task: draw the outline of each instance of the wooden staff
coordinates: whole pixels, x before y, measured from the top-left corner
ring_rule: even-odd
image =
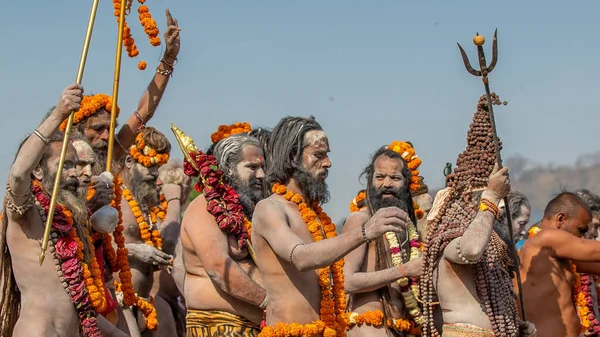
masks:
[[[492,130],[497,163],[500,170],[503,167],[499,144],[499,139],[497,133],[491,95],[489,85],[488,75],[496,66],[498,56],[497,43],[497,30],[495,30],[492,46],[492,60],[488,67],[482,45],[485,43],[485,38],[477,33],[473,40],[474,43],[477,47],[480,70],[476,70],[472,67],[468,58],[463,48],[458,44],[466,70],[471,74],[475,76],[481,76],[483,81],[487,100],[488,113]],[[519,292],[519,297],[521,308],[522,320],[527,321],[522,289],[522,283],[519,268],[520,265],[519,258],[514,248],[513,225],[509,206],[508,197],[504,197],[504,202],[510,240],[513,248],[511,251],[516,268],[517,284]]]
[[[111,108],[111,112],[109,134],[107,154],[106,171],[111,172],[114,149],[114,142],[117,113],[117,107],[119,86],[122,54],[123,38],[125,19],[125,9],[129,0],[121,0],[118,35],[117,41],[113,88]]]
[[[54,213],[61,181],[64,163],[69,142],[69,138],[74,116],[74,111],[70,113],[64,133],[64,137],[56,175],[54,182],[52,194],[43,237],[39,259],[40,266],[42,265],[45,258],[45,253],[48,246],[48,242],[52,226]],[[99,0],[93,0],[92,6],[85,37],[76,78],[76,83],[81,84],[92,34]]]

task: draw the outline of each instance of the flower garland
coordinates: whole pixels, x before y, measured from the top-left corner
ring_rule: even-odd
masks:
[[[418,304],[417,299],[419,296],[418,279],[414,277],[410,279],[410,286],[408,277],[403,277],[397,280],[399,285],[408,313],[417,325],[421,325],[425,323],[424,318]],[[387,232],[385,236],[388,242],[391,252],[391,258],[393,266],[398,267],[403,264],[403,253],[398,238],[394,232]],[[408,226],[408,237],[410,241],[410,255],[409,260],[415,259],[421,256],[422,252],[417,229],[411,222]]]
[[[196,170],[186,159],[184,163],[184,171],[187,176],[199,178],[193,189],[199,192],[203,193],[207,203],[207,210],[213,217],[221,230],[236,237],[240,248],[246,247],[249,236],[244,222],[245,218],[241,204],[239,200],[239,196],[232,187],[225,183],[223,173],[219,168],[214,156],[205,154],[201,151],[190,152],[190,156],[194,161],[199,170]]]
[[[214,145],[215,144],[231,135],[249,132],[251,131],[251,127],[249,123],[245,122],[238,122],[230,125],[220,125],[217,131],[211,134],[211,139]]]
[[[140,208],[138,203],[133,196],[131,192],[128,188],[123,185],[123,195],[125,199],[128,203],[135,218],[139,227],[141,239],[147,244],[156,248],[162,251],[162,238],[159,231],[156,226],[156,223],[151,221],[151,225],[149,225],[147,220],[144,216]],[[153,213],[152,209],[149,213]]]
[[[582,307],[584,305],[587,309],[587,317],[581,318],[582,326],[586,326],[586,331],[583,332],[585,336],[596,336],[600,335],[600,323],[594,314],[594,306],[591,292],[591,288],[596,286],[595,280],[597,276],[593,277],[588,274],[581,274],[580,277],[581,281],[582,293],[582,303]],[[581,315],[584,313],[580,311]]]
[[[94,301],[97,306],[106,305],[106,298],[102,301],[104,294],[96,291],[89,293],[88,289],[94,290],[93,287],[97,284],[94,279],[95,275],[85,274],[86,266],[84,261],[83,246],[77,235],[72,214],[65,206],[58,203],[55,207],[55,212],[52,225],[50,250],[53,254],[60,281],[77,310],[81,326],[82,335],[86,337],[101,337],[102,334],[97,324],[97,317],[98,313],[94,306]],[[35,198],[35,202],[42,216],[42,222],[44,222],[50,206],[50,199],[38,182],[34,180],[32,192]],[[87,286],[91,279],[92,287]],[[92,261],[95,261],[95,256],[92,256]]]
[[[357,196],[353,199],[349,206],[351,214],[352,213],[357,212],[366,207],[367,206],[364,206],[361,208],[360,209],[358,205],[366,199],[366,192],[364,191],[360,191]]]
[[[146,143],[143,137],[142,133],[138,133],[135,140],[135,144],[131,146],[129,151],[131,156],[139,163],[146,167],[150,167],[156,165],[161,166],[167,163],[170,157],[169,153],[157,153],[157,151],[146,145]]]
[[[150,210],[150,214],[151,220],[154,224],[158,223],[158,220],[164,221],[166,217],[166,213],[168,208],[168,205],[165,197],[164,194],[160,194],[160,202],[159,206],[155,207],[154,208]]]
[[[411,172],[410,184],[409,185],[411,191],[415,191],[419,190],[421,180],[419,176],[418,168],[422,163],[421,159],[417,156],[413,147],[409,143],[400,141],[393,141],[387,148],[401,155],[404,160],[406,161],[407,165]]]
[[[86,95],[84,96],[81,102],[79,110],[75,111],[73,119],[73,125],[76,125],[86,118],[98,112],[99,110],[104,109],[109,112],[111,111],[112,107],[111,97],[107,95],[103,94],[97,94],[92,96]],[[60,126],[60,131],[65,131],[68,119],[65,119]],[[120,110],[117,106],[116,111],[117,118],[118,117]]]
[[[144,31],[147,35],[152,46],[156,47],[160,45],[161,41],[159,37],[159,30],[155,21],[152,17],[147,6],[144,5],[145,0],[137,0],[140,4],[138,10],[140,23],[144,29]],[[127,0],[125,4],[125,10],[123,38],[123,44],[127,51],[129,57],[132,58],[139,56],[139,51],[131,34],[130,27],[127,25],[126,18],[130,13],[133,0]],[[122,6],[122,0],[113,0],[114,15],[117,19],[117,23],[119,23],[121,4]],[[138,64],[138,69],[145,70],[147,65],[145,61],[140,61]]]
[[[581,324],[580,333],[584,333],[591,328],[594,329],[591,325],[591,321],[595,320],[593,313],[593,306],[591,311],[588,306],[588,302],[586,294],[583,289],[582,276],[577,272],[575,264],[573,264],[569,259],[570,268],[574,278],[572,289],[572,300],[577,309]],[[528,232],[528,238],[531,238],[542,230],[539,226],[532,226]],[[589,293],[589,286],[592,282],[587,282],[586,284],[588,295]],[[590,297],[589,303],[591,306],[591,294]],[[598,327],[598,331],[600,331],[600,327]]]
[[[349,324],[349,328],[356,325],[360,326],[364,324],[369,326],[378,327],[383,325],[384,313],[380,310],[375,310],[373,311],[368,311],[361,314],[354,312],[350,313],[348,318]],[[402,319],[393,319],[393,321],[386,320],[386,326],[391,328],[392,327],[399,331],[406,331],[410,335],[421,335],[421,330],[415,326],[414,322]]]
[[[326,337],[345,336],[348,323],[347,314],[345,313],[346,303],[343,272],[344,260],[340,259],[330,267],[322,268],[317,271],[319,278],[319,284],[321,289],[320,320],[304,325],[295,323],[289,324],[278,324],[274,327],[268,326],[264,327],[258,337],[296,337],[300,336],[307,337],[321,334]],[[286,200],[295,203],[313,238],[314,242],[318,242],[326,238],[332,238],[336,236],[335,225],[318,204],[312,205],[312,209],[305,203],[300,195],[287,190],[285,186],[275,183],[272,189],[273,193],[283,196]],[[333,286],[330,284],[333,279]]]

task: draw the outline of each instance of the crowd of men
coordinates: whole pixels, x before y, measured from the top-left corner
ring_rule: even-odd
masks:
[[[175,132],[186,157],[183,163],[168,159],[174,148],[162,131],[147,125],[156,111],[176,62],[180,44],[178,23],[167,14],[166,51],[137,108],[115,134],[114,153],[109,153],[111,98],[105,95],[84,95],[83,87],[76,83],[65,88],[59,100],[17,150],[8,178],[2,216],[0,274],[1,278],[0,335],[5,336],[351,336],[600,336],[598,282],[600,271],[600,242],[596,241],[600,219],[600,197],[586,190],[564,191],[548,202],[541,221],[529,227],[531,208],[525,195],[511,189],[508,168],[499,169],[486,97],[480,98],[468,133],[466,150],[458,156],[455,170],[447,176],[447,186],[432,198],[418,168],[421,162],[411,142],[392,140],[364,156],[366,185],[350,203],[350,213],[338,229],[321,207],[331,199],[326,182],[330,166],[328,135],[314,117],[283,117],[272,129],[252,128],[246,123],[219,126],[207,151],[200,151],[182,131]],[[40,267],[38,258],[60,158],[67,117],[74,111],[75,119],[62,170],[47,256]],[[200,194],[188,203],[192,187]]]

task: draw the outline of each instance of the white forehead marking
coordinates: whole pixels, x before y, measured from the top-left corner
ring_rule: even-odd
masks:
[[[328,141],[327,137],[324,131],[318,130],[314,130],[305,134],[304,138],[305,146],[316,146],[321,145],[322,142],[327,143]]]

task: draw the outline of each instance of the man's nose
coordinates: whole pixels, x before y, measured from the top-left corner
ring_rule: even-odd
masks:
[[[101,139],[107,141],[109,137],[109,129],[103,129],[105,130],[101,133],[100,138]]]
[[[266,175],[265,174],[264,170],[262,167],[258,169],[256,173],[256,178],[260,179],[264,179]]]

